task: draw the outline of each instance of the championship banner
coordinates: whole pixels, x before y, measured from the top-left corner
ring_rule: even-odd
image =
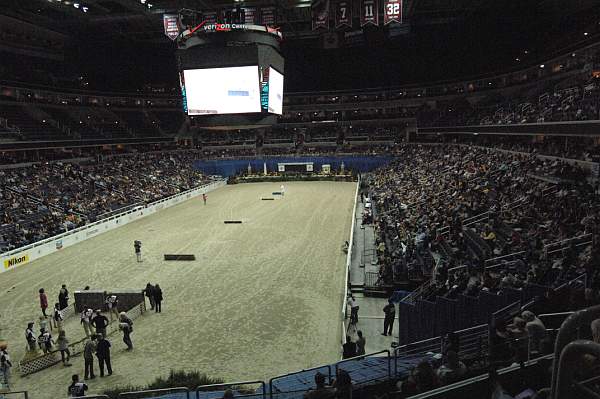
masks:
[[[276,23],[276,8],[274,7],[262,7],[260,10],[261,21],[262,25],[275,25]]]
[[[163,19],[164,33],[169,39],[174,40],[178,37],[179,33],[178,22],[178,16],[173,14],[164,14]]]
[[[385,25],[391,22],[395,22],[402,23],[403,13],[403,4],[402,0],[384,0],[384,25]]]
[[[361,8],[360,23],[361,27],[370,24],[377,25],[379,24],[378,15],[378,0],[361,0]]]
[[[257,8],[255,7],[244,7],[243,9],[245,13],[244,16],[244,23],[253,25],[257,23],[256,18],[257,20]]]
[[[330,0],[313,0],[311,5],[312,17],[312,29],[316,30],[320,28],[324,28],[327,29],[329,24],[329,16]]]
[[[352,27],[352,0],[342,1],[337,2],[335,12],[335,28],[339,28],[345,26]]]
[[[210,11],[208,12],[203,12],[203,20],[204,20],[206,24],[213,24],[217,22],[217,12],[215,11]]]

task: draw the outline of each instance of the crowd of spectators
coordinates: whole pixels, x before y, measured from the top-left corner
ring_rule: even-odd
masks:
[[[534,155],[512,153],[483,148],[441,145],[424,146],[400,146],[398,159],[374,173],[368,185],[375,204],[377,243],[383,281],[390,282],[399,275],[401,279],[415,275],[436,275],[433,295],[454,297],[460,293],[476,294],[481,289],[497,292],[504,287],[521,287],[527,283],[554,285],[568,280],[591,269],[597,257],[582,240],[567,241],[575,237],[590,237],[597,233],[597,226],[600,222],[599,199],[596,188],[587,183],[585,170],[557,160],[542,160]],[[484,268],[486,260],[518,252],[522,254],[492,270]],[[550,247],[559,241],[563,244]]]
[[[66,162],[36,164],[25,167],[0,170],[0,250],[5,251],[23,246],[94,221],[124,208],[153,202],[176,194],[200,185],[206,181],[206,177],[192,167],[197,153],[189,151],[159,153],[145,153],[137,155],[127,155],[82,163]]]

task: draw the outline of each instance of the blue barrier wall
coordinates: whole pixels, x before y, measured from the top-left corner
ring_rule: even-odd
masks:
[[[204,173],[210,175],[220,175],[226,177],[234,176],[242,172],[246,172],[249,164],[253,172],[263,173],[263,164],[266,163],[268,172],[278,172],[277,164],[281,162],[313,162],[315,172],[320,172],[322,164],[330,164],[333,172],[333,170],[339,170],[343,161],[346,170],[351,170],[355,172],[365,173],[384,165],[390,162],[394,158],[389,156],[342,156],[340,157],[274,157],[262,159],[238,159],[216,160],[198,160],[194,162],[194,167]]]

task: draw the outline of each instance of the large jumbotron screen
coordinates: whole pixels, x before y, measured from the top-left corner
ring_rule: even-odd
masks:
[[[280,115],[282,114],[283,100],[283,96],[284,76],[272,67],[271,66],[269,74],[269,84],[268,107],[268,111],[272,113]]]
[[[259,78],[258,66],[251,66],[193,69],[184,70],[185,91],[188,115],[205,115],[251,113],[261,112]]]

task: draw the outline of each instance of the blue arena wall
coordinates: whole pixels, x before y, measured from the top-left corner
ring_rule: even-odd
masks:
[[[363,173],[368,172],[374,169],[387,164],[395,158],[388,156],[352,156],[328,157],[317,156],[313,157],[269,157],[262,159],[234,159],[212,160],[197,160],[194,164],[195,168],[208,175],[220,175],[226,177],[234,176],[242,172],[246,173],[249,163],[253,172],[263,173],[263,164],[266,163],[268,172],[278,172],[277,164],[281,162],[313,162],[315,172],[320,172],[322,164],[327,164],[331,165],[332,170],[339,170],[343,161],[346,170]]]

